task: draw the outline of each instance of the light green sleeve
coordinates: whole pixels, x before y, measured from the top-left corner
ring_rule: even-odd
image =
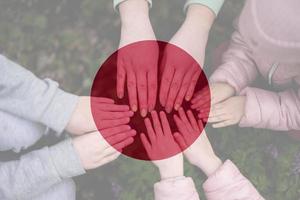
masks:
[[[120,3],[127,1],[125,0],[113,0],[113,2],[114,10],[118,12],[118,8],[117,10],[119,4],[122,4]],[[146,0],[149,4],[150,7],[152,7],[152,0]]]
[[[187,1],[184,7],[184,11],[186,11],[189,5],[194,4],[200,4],[206,6],[214,12],[216,16],[217,16],[221,8],[224,3],[224,0],[187,0]]]

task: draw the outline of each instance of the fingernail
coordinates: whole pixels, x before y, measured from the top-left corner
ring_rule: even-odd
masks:
[[[126,128],[127,130],[131,130],[131,127],[127,125]]]
[[[119,99],[123,98],[123,94],[122,93],[118,93],[117,95]]]
[[[167,107],[166,110],[167,113],[171,113],[172,109],[173,108]]]
[[[132,111],[135,112],[137,111],[137,105],[132,105]]]
[[[142,117],[146,117],[147,115],[147,110],[146,109],[142,109],[141,111],[141,115]]]
[[[134,112],[133,111],[129,111],[129,115],[131,118],[134,114]]]
[[[175,103],[174,109],[177,111],[179,109],[180,105],[177,103],[176,105]]]
[[[189,95],[185,97],[186,101],[190,101],[191,97],[191,95],[190,97]]]
[[[126,118],[126,122],[130,122],[130,118]]]

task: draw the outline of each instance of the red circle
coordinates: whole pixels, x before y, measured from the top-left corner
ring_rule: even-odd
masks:
[[[189,59],[191,63],[197,63],[186,51],[172,44],[161,41],[141,41],[126,46],[120,49],[107,58],[103,64],[100,67],[94,79],[91,91],[91,108],[94,120],[99,132],[101,133],[100,128],[101,120],[96,117],[95,110],[97,109],[96,102],[93,101],[94,97],[105,97],[113,99],[116,104],[129,105],[127,90],[125,86],[125,93],[124,98],[120,99],[117,97],[116,86],[117,62],[118,54],[121,50],[123,54],[129,51],[135,51],[136,47],[140,45],[144,47],[149,45],[153,46],[154,42],[159,48],[158,75],[158,89],[160,85],[163,67],[161,59],[165,48],[167,45],[169,52],[168,54],[177,58]],[[123,149],[121,153],[132,158],[143,160],[151,160],[147,154],[143,145],[140,139],[140,133],[147,133],[144,123],[144,118],[141,117],[138,110],[130,120],[129,125],[138,132],[134,138],[134,142],[130,145]],[[206,90],[209,95],[209,101],[210,99],[210,93],[208,81],[204,72],[201,68],[199,64],[198,65],[201,71],[201,73],[196,85],[194,93],[201,90]],[[178,131],[172,116],[178,112],[173,109],[173,111],[167,115],[170,126],[173,133]],[[170,150],[167,156],[165,155],[158,159],[165,159],[175,155],[185,150],[184,148],[180,151]],[[166,110],[160,104],[157,97],[155,109],[157,112]],[[186,111],[191,108],[190,102],[184,101],[181,107]],[[208,119],[209,109],[206,108],[204,114]],[[189,147],[198,138],[193,138],[188,145]],[[197,116],[197,111],[192,110],[194,116]],[[144,56],[149,56],[147,52],[143,52]],[[206,120],[204,120],[203,129],[206,124]],[[149,112],[147,117],[151,118]],[[202,130],[200,131],[198,136],[200,136]],[[159,95],[159,90],[157,95]]]

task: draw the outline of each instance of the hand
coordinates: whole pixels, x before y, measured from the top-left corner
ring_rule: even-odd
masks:
[[[120,47],[128,46],[124,49],[121,48],[118,53],[117,70],[117,95],[120,99],[124,97],[125,83],[127,79],[127,88],[131,110],[135,112],[138,110],[138,100],[141,116],[146,117],[148,111],[152,111],[154,108],[156,103],[157,89],[157,74],[159,50],[158,44],[155,42],[156,38],[149,19],[148,12],[148,4],[146,1],[134,0],[129,0],[120,4],[120,13],[122,21],[121,37],[120,42]]]
[[[209,106],[212,106],[223,101],[227,99],[235,94],[235,91],[233,87],[226,83],[211,83],[209,87],[210,91],[206,88],[205,88],[198,92],[192,100],[191,102],[192,104],[191,108],[195,109],[199,111],[202,109],[209,108]]]
[[[120,125],[126,124],[130,121],[130,117],[134,114],[132,111],[129,111],[129,107],[126,105],[115,105],[114,100],[106,98],[97,97],[93,97],[93,115],[91,109],[91,97],[79,97],[79,101],[76,107],[66,128],[67,131],[73,135],[80,135],[89,132],[97,130],[97,127],[93,119],[102,120],[98,128],[103,129]]]
[[[73,139],[73,145],[81,161],[83,168],[86,170],[94,169],[105,164],[110,162],[114,160],[119,156],[122,149],[134,142],[133,136],[137,133],[133,130],[129,130],[125,127],[124,130],[114,131],[116,130],[106,130],[109,135],[104,139],[99,132],[94,132],[86,134],[82,136],[77,137]]]
[[[159,118],[156,111],[152,111],[151,114],[153,122],[153,126],[148,118],[145,119],[145,124],[148,134],[148,139],[144,133],[141,133],[140,137],[146,151],[149,157],[153,162],[159,169],[160,173],[162,179],[170,178],[174,177],[183,176],[183,157],[181,153],[176,155],[169,155],[172,153],[180,152],[180,148],[174,139],[166,116],[164,112],[160,112],[161,124]]]
[[[246,97],[244,96],[235,96],[230,98],[223,102],[217,104],[212,107],[208,121],[210,123],[214,123],[212,126],[215,128],[219,128],[228,126],[236,124],[238,124],[243,116],[244,116],[245,110]],[[201,118],[201,112],[198,117]]]
[[[187,117],[182,107],[179,110],[179,116],[174,115],[174,119],[180,133],[175,133],[174,136],[175,140],[177,141],[181,148],[181,149],[185,149],[184,154],[190,163],[198,167],[208,176],[212,174],[220,167],[222,163],[220,159],[216,156],[204,130],[202,122],[200,120],[197,122],[191,111],[187,111]],[[199,131],[203,130],[200,136],[199,135]],[[195,141],[194,140],[195,137],[199,137]],[[192,144],[189,148],[188,144]]]
[[[192,98],[195,87],[196,84],[201,72],[200,66],[203,66],[205,55],[205,50],[211,25],[215,17],[213,13],[207,7],[200,5],[190,5],[188,9],[186,20],[178,31],[170,41],[170,43],[177,46],[187,52],[190,56],[185,55],[177,52],[172,47],[166,48],[163,60],[164,69],[161,83],[159,96],[161,105],[165,107],[168,114],[173,109],[178,110],[182,103],[184,98],[187,102]],[[192,62],[191,55],[197,62]]]

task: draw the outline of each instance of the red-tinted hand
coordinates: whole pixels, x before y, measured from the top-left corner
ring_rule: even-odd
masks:
[[[175,110],[178,110],[182,103],[184,98],[188,101],[192,98],[196,84],[201,72],[201,69],[198,63],[189,55],[183,51],[174,46],[169,44],[166,48],[162,62],[163,72],[162,79],[160,87],[160,92],[159,97],[161,105],[165,107],[167,112],[170,113],[174,107]]]
[[[180,148],[174,139],[165,113],[164,112],[160,112],[160,116],[161,122],[160,121],[158,115],[156,111],[152,111],[151,114],[153,122],[153,126],[149,118],[146,118],[144,122],[148,133],[148,140],[144,133],[141,133],[141,139],[144,146],[151,160],[159,160],[167,158],[176,154],[180,152]]]
[[[138,100],[141,116],[145,117],[148,111],[152,111],[154,108],[156,103],[157,89],[157,68],[158,63],[159,49],[156,41],[142,41],[144,42],[139,42],[128,45],[120,49],[118,53],[117,78],[117,94],[119,98],[123,98],[124,94],[125,81],[127,80],[127,88],[129,99],[131,109],[135,112],[138,108]]]

